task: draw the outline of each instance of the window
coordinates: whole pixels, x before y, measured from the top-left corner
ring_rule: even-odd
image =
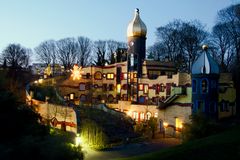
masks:
[[[98,72],[95,73],[94,78],[97,80],[101,80],[102,78],[102,73],[98,71]]]
[[[162,84],[160,84],[160,92],[164,92],[164,85]]]
[[[207,93],[208,91],[208,83],[206,79],[203,79],[202,82],[202,93]]]
[[[145,119],[145,116],[143,112],[141,113],[140,114],[140,119],[143,120]]]
[[[90,79],[90,73],[87,73],[86,75],[86,79]]]
[[[108,102],[112,103],[114,100],[113,94],[112,96],[111,93],[108,97]]]
[[[80,101],[83,102],[87,101],[86,100],[86,95],[82,94],[80,97]]]
[[[168,79],[171,79],[172,77],[172,73],[168,73],[167,76]]]
[[[114,85],[113,84],[109,84],[109,91],[113,91],[114,89]]]
[[[104,91],[107,91],[107,84],[104,83],[102,87],[103,92]]]
[[[157,118],[158,117],[158,113],[156,112],[155,111],[154,117]]]
[[[121,84],[117,84],[117,93],[120,93],[121,91]]]
[[[124,73],[123,75],[123,79],[126,80],[127,78],[127,73]]]
[[[197,84],[196,80],[193,80],[192,83],[192,92],[195,93],[196,93],[197,89]]]
[[[136,122],[138,119],[138,112],[135,112],[134,110],[133,114],[133,118]]]
[[[79,88],[80,91],[85,91],[86,89],[86,85],[84,83],[80,83]]]
[[[139,84],[139,91],[143,91],[143,84]]]
[[[108,73],[107,75],[107,79],[112,80],[114,79],[114,74],[112,73]]]
[[[148,93],[148,84],[145,84],[144,87],[144,92],[145,94]]]
[[[146,115],[146,119],[149,120],[150,120],[152,114],[150,113],[152,112],[147,112]]]
[[[229,107],[227,101],[222,101],[220,107],[220,111],[223,112],[228,112],[229,111]]]
[[[160,85],[158,83],[155,88],[155,94],[159,94],[160,90]]]

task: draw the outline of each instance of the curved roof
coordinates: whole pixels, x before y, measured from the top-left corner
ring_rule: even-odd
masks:
[[[211,57],[209,53],[205,52],[202,54],[201,54],[193,64],[192,67],[192,74],[219,74],[219,67],[216,61]]]
[[[129,24],[127,30],[127,36],[130,37],[138,36],[139,37],[146,37],[147,32],[147,28],[143,21],[141,19],[139,15],[139,9],[135,9],[135,14],[133,19]]]

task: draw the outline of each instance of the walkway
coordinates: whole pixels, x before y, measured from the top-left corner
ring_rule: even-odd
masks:
[[[102,159],[107,160],[118,158],[129,157],[133,156],[147,153],[157,151],[162,148],[165,148],[173,146],[180,144],[180,142],[178,139],[174,138],[166,138],[162,139],[158,139],[154,140],[151,142],[146,142],[131,144],[119,146],[111,149],[107,151],[96,151],[89,149],[87,149],[83,152],[85,152],[85,160],[98,160]]]

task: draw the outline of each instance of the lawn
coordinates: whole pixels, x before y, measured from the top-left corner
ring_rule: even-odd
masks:
[[[160,151],[150,153],[134,157],[119,159],[117,160],[239,160],[240,158],[240,125],[229,130],[216,135],[211,136],[201,139],[196,140],[177,146],[165,149],[161,149]]]

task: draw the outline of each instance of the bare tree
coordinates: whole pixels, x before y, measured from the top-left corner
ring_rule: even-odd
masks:
[[[53,66],[53,75],[54,73],[54,68],[57,60],[56,57],[57,59],[57,54],[58,50],[57,49],[56,42],[53,40],[48,40],[41,43],[41,44],[34,49],[40,61],[46,64],[47,65],[52,64]]]
[[[97,66],[104,66],[107,61],[106,58],[107,47],[106,46],[106,41],[100,40],[99,41],[95,41],[94,43],[94,47],[95,51],[97,58],[96,56],[97,60],[96,58],[95,63]]]
[[[92,43],[90,39],[89,38],[80,36],[79,38],[78,36],[78,43],[79,49],[77,57],[78,61],[78,62],[80,65],[81,66],[85,66],[89,64],[90,62],[90,60],[91,56],[90,56],[92,49]]]
[[[31,50],[23,47],[19,44],[9,44],[4,50],[1,59],[6,60],[7,67],[8,66],[12,68],[25,68],[29,65],[30,55]]]
[[[69,69],[76,63],[76,59],[78,50],[78,45],[77,41],[73,38],[65,38],[58,41],[57,40],[58,56],[60,62],[61,62],[65,69]]]
[[[107,56],[106,60],[107,59],[109,64],[111,64],[115,63],[116,59],[116,55],[117,57],[116,53],[117,49],[122,48],[126,48],[127,44],[123,42],[119,42],[114,40],[107,40],[106,42],[107,52]]]
[[[175,63],[179,70],[184,71],[190,72],[190,68],[192,63],[196,58],[197,54],[200,52],[202,43],[206,40],[207,36],[207,32],[204,31],[204,28],[199,22],[195,21],[189,22],[185,22],[178,20],[174,20],[174,21],[170,23],[165,26],[157,28],[157,32],[156,32],[158,39],[158,41],[152,46],[148,48],[148,53],[156,60],[163,60],[167,59],[170,61],[176,62]]]

